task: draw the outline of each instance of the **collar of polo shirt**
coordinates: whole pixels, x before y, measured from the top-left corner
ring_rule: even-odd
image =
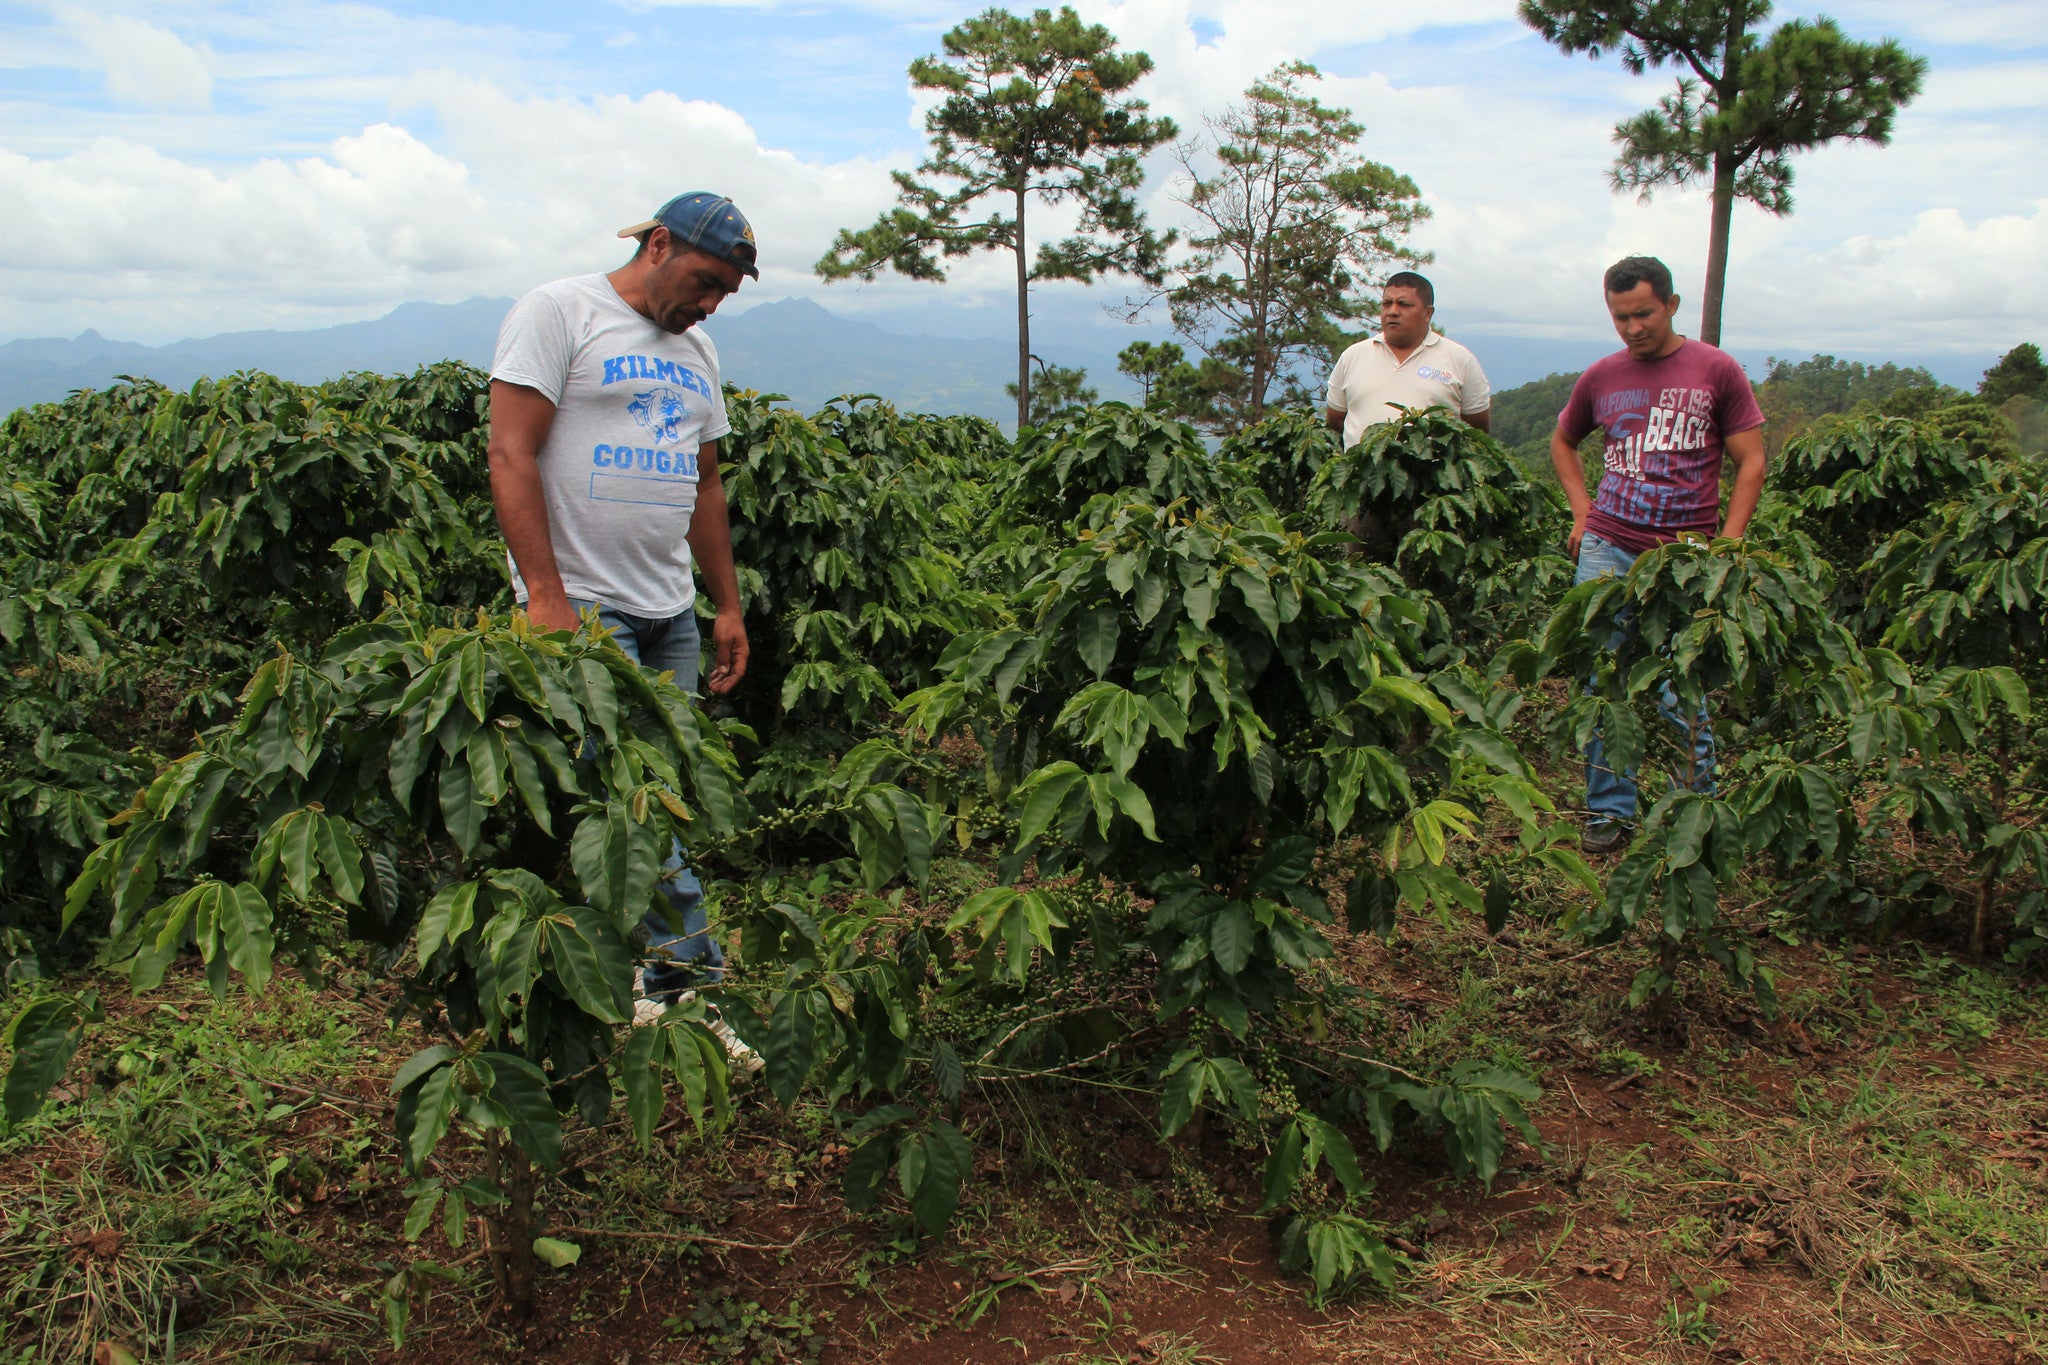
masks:
[[[1439,343],[1444,335],[1432,329],[1426,335],[1423,341],[1406,355],[1397,361],[1396,369],[1405,366],[1407,360],[1412,358],[1422,350]],[[1379,344],[1392,355],[1391,349],[1384,340],[1383,334],[1375,333],[1369,340],[1375,344]]]

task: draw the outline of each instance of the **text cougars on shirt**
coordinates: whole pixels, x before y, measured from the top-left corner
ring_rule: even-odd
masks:
[[[690,367],[665,358],[630,354],[608,358],[603,363],[602,385],[631,384],[635,386],[627,402],[628,415],[659,444],[652,446],[600,443],[593,446],[593,463],[596,467],[694,480],[698,473],[697,452],[662,448],[679,440],[690,413],[686,390],[707,398],[714,397],[708,380]]]

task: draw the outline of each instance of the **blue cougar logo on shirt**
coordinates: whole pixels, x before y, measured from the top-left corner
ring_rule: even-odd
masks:
[[[688,420],[689,411],[681,393],[665,385],[635,394],[628,409],[636,422],[651,433],[657,442],[671,444],[679,441],[683,424]]]

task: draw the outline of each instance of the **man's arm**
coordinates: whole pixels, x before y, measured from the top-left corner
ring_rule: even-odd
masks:
[[[1578,556],[1591,508],[1591,502],[1586,489],[1584,468],[1574,442],[1567,439],[1561,424],[1553,430],[1550,449],[1553,466],[1572,512],[1572,525],[1568,540],[1568,552],[1574,560]]]
[[[1725,437],[1724,448],[1727,457],[1735,462],[1736,474],[1720,536],[1729,538],[1741,538],[1760,499],[1765,480],[1767,459],[1761,426]]]
[[[1492,388],[1476,357],[1468,350],[1451,352],[1457,359],[1461,377],[1458,390],[1460,400],[1459,415],[1464,422],[1482,432],[1490,433]]]
[[[544,493],[537,461],[555,418],[556,407],[542,392],[527,386],[494,379],[490,385],[488,460],[493,501],[500,528],[528,591],[527,612],[534,623],[546,629],[575,630],[580,623],[566,596],[551,541]]]
[[[1341,436],[1343,431],[1346,415],[1344,411],[1333,407],[1326,407],[1325,424],[1328,429]]]
[[[731,547],[728,504],[718,463],[718,441],[704,441],[698,449],[698,480],[696,501],[687,538],[695,565],[717,610],[713,625],[714,666],[706,681],[710,691],[720,696],[731,692],[744,677],[750,655]]]

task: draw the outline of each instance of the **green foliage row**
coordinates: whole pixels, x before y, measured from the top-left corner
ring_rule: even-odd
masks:
[[[1112,403],[1010,440],[982,421],[911,416],[856,398],[808,416],[738,393],[725,468],[755,663],[746,693],[716,716],[591,631],[546,635],[506,610],[481,463],[481,376],[440,366],[398,381],[355,377],[313,390],[242,375],[180,394],[134,385],[19,414],[0,427],[4,729],[0,731],[0,893],[16,985],[6,1112],[20,1122],[62,1074],[99,1007],[91,995],[29,978],[86,947],[145,991],[189,953],[219,990],[346,953],[398,982],[424,1046],[393,1079],[398,1129],[415,1170],[454,1133],[480,1143],[487,1166],[470,1180],[416,1185],[416,1236],[440,1209],[483,1212],[501,1256],[570,1255],[532,1234],[536,1175],[619,1101],[643,1143],[672,1099],[709,1126],[734,1102],[718,1024],[752,1047],[777,1102],[815,1093],[846,1110],[849,1202],[901,1207],[936,1236],[973,1171],[964,1102],[983,1081],[1102,1066],[1157,1087],[1164,1133],[1214,1120],[1252,1135],[1287,1257],[1320,1286],[1390,1275],[1352,1143],[1435,1135],[1454,1168],[1490,1182],[1537,1094],[1528,1078],[1453,1056],[1425,1075],[1395,1069],[1341,1028],[1350,995],[1328,968],[1338,928],[1394,934],[1403,914],[1480,915],[1498,931],[1535,886],[1589,942],[1648,939],[1639,997],[1668,1007],[1697,952],[1768,997],[1770,975],[1721,906],[1738,875],[1769,867],[1814,911],[1889,920],[1947,898],[2021,950],[2043,938],[2038,736],[2031,730],[2048,540],[2041,469],[1884,419],[1819,430],[1792,454],[1749,542],[1675,545],[1643,556],[1629,575],[1568,588],[1561,511],[1498,444],[1438,411],[1410,414],[1343,451],[1312,414],[1283,414],[1212,449],[1185,424]],[[675,839],[714,878],[738,973],[650,1027],[632,1028],[633,937]],[[1662,796],[1602,885],[1522,753],[1545,730],[1566,764],[1594,730]],[[1709,789],[1658,706],[1667,693],[1736,739]],[[1898,864],[1887,831],[1904,825],[1966,853],[1967,885]],[[992,883],[936,893],[934,867],[949,839]]]

